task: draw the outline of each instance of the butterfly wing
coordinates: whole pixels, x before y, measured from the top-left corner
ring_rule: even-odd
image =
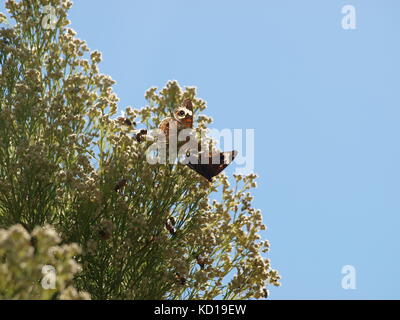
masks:
[[[188,163],[187,166],[205,178],[209,181],[211,182],[212,180],[213,175],[207,169],[205,165],[201,164],[196,164]]]
[[[217,176],[221,172],[233,161],[237,154],[237,151],[232,151],[230,152],[221,152],[218,154],[214,154],[208,157],[208,163],[202,163],[198,157],[192,157],[187,164],[189,168],[190,168],[211,182],[213,177]],[[213,158],[219,159],[219,163],[213,163]]]
[[[180,107],[175,110],[174,113],[174,117],[185,129],[189,128],[189,129],[193,127],[193,105],[190,99],[185,99]]]
[[[177,130],[186,129],[191,129],[193,126],[193,105],[190,99],[185,99],[180,107],[174,111],[174,118],[169,117],[162,120],[160,124],[159,123],[159,128],[163,131],[167,138],[169,135],[169,130],[172,123],[177,123]]]

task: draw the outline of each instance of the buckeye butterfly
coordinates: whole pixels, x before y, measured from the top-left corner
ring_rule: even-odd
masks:
[[[180,106],[173,111],[173,117],[169,117],[162,120],[159,125],[159,129],[163,132],[165,139],[166,137],[165,144],[165,155],[168,160],[169,158],[169,152],[170,144],[178,149],[184,142],[178,142],[178,137],[180,133],[183,129],[189,129],[189,130],[193,128],[193,105],[190,99],[185,99]],[[186,142],[189,141],[189,137],[187,137]]]
[[[164,133],[166,137],[169,137],[169,130],[172,124],[176,125],[178,133],[183,129],[191,129],[193,126],[193,107],[192,103],[190,99],[185,99],[180,107],[178,107],[174,112],[173,117],[174,118],[170,117],[163,119],[159,125],[159,127]]]
[[[207,159],[206,163],[202,163],[201,159],[197,156],[187,156],[188,161],[187,166],[211,182],[213,178],[221,172],[233,161],[237,154],[236,150],[229,152],[224,152],[212,153]],[[167,150],[168,146],[169,130],[173,124],[177,126],[177,135],[183,129],[193,129],[193,105],[190,99],[185,99],[181,105],[174,111],[173,116],[162,120],[159,126],[167,138]],[[213,159],[218,159],[217,163],[213,163]]]
[[[193,170],[202,176],[210,182],[212,182],[212,178],[222,172],[229,164],[233,162],[233,161],[237,155],[237,151],[234,150],[230,152],[215,152],[208,156],[204,164],[201,157],[192,155],[193,156],[188,156],[187,160],[190,161],[186,165]],[[213,159],[217,159],[217,161],[213,160]],[[218,162],[214,164],[213,162]]]

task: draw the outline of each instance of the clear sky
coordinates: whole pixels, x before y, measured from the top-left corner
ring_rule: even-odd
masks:
[[[120,106],[142,107],[145,103],[143,96],[146,89],[152,86],[162,87],[169,79],[177,79],[181,85],[197,86],[199,96],[208,102],[207,114],[213,117],[215,128],[255,128],[255,170],[260,176],[254,205],[262,210],[268,229],[265,235],[271,242],[270,256],[273,266],[282,274],[282,287],[271,289],[271,299],[383,299],[400,298],[400,169],[400,80],[400,2],[396,0],[251,0],[247,1],[227,0],[140,0],[82,0],[76,1],[71,11],[72,26],[91,48],[103,52],[102,72],[111,75],[117,82],[115,90],[121,99]],[[341,26],[343,5],[353,5],[356,10],[356,30],[344,30]],[[343,265],[353,265],[356,270],[356,290],[344,290],[341,286]]]

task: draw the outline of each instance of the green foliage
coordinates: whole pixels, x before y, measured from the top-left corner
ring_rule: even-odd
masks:
[[[133,135],[133,128],[115,117],[118,99],[112,89],[114,82],[110,77],[99,73],[98,64],[101,60],[100,52],[90,52],[85,43],[75,37],[76,33],[68,27],[67,12],[71,4],[69,0],[23,0],[19,2],[8,0],[6,6],[16,23],[13,27],[0,29],[0,227],[6,227],[21,223],[29,230],[48,224],[54,225],[64,243],[77,243],[84,250],[74,258],[82,265],[82,271],[75,275],[74,284],[77,289],[89,292],[94,299],[236,299],[263,298],[266,284],[278,285],[279,276],[262,254],[268,251],[269,243],[261,240],[260,231],[264,229],[261,212],[252,207],[250,189],[255,187],[255,175],[235,176],[234,186],[230,187],[227,177],[221,173],[211,185],[184,165],[151,165],[146,160],[147,143],[138,143]],[[149,104],[141,109],[125,108],[126,118],[144,128],[154,128],[188,97],[193,101],[197,128],[203,131],[212,120],[201,113],[206,107],[205,101],[197,98],[195,88],[182,88],[172,80],[161,90],[152,87],[145,96]],[[50,3],[56,10],[58,20],[54,30],[44,29],[40,23],[43,16],[43,6]],[[125,180],[126,184],[116,191],[116,186]],[[221,201],[212,200],[222,193]]]

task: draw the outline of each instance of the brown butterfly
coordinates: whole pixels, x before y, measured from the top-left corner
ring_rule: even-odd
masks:
[[[188,162],[186,165],[193,170],[205,178],[210,182],[212,182],[212,178],[219,174],[221,172],[233,161],[237,154],[236,150],[229,152],[224,152],[214,153],[208,157],[206,163],[202,163],[201,157],[193,155],[187,158]],[[213,163],[213,158],[218,159],[218,163]]]
[[[173,117],[169,117],[161,121],[159,127],[162,131],[166,139],[166,144],[165,148],[166,154],[166,158],[169,159],[169,152],[170,144],[175,145],[178,149],[184,142],[178,142],[178,137],[181,130],[186,129],[192,129],[193,125],[193,107],[192,103],[190,99],[185,99],[181,105],[181,106],[174,110]],[[185,142],[189,141],[190,137],[187,137]]]
[[[193,126],[193,105],[190,99],[185,99],[182,104],[174,113],[174,117],[177,121],[181,123],[181,125],[185,128],[192,128]]]
[[[169,130],[172,125],[176,125],[177,129],[177,135],[181,129],[189,129],[193,127],[193,107],[192,103],[190,99],[185,99],[180,107],[174,111],[174,117],[169,117],[161,121],[159,127],[164,133],[166,137],[169,137]]]

